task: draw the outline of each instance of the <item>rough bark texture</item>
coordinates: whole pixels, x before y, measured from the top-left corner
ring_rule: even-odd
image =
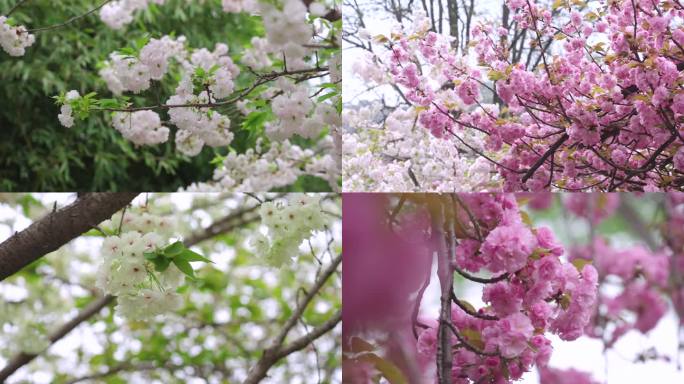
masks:
[[[66,207],[56,210],[36,221],[24,230],[15,234],[0,244],[0,282],[46,254],[56,250],[63,245],[107,219],[113,214],[131,202],[138,193],[89,193],[78,197],[76,201]]]

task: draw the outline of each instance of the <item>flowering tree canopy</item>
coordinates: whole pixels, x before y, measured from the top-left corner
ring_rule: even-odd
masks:
[[[83,46],[82,50],[95,50],[97,63],[84,62],[80,69],[97,80],[96,85],[63,78],[58,86],[48,86],[50,80],[45,80],[43,90],[58,90],[52,95],[60,108],[53,118],[60,123],[59,132],[82,129],[89,119],[106,120],[99,128],[116,130],[107,136],[125,139],[129,158],[138,151],[154,154],[144,162],[158,173],[176,174],[179,158],[186,162],[205,152],[202,174],[173,184],[195,190],[215,190],[266,191],[277,189],[337,190],[339,183],[339,134],[341,106],[340,43],[341,14],[334,1],[292,0],[241,0],[209,1],[192,4],[186,15],[186,2],[157,0],[152,1],[112,0],[99,2],[59,23],[40,27],[35,7],[28,8],[30,1],[19,0],[11,6],[0,5],[0,36],[1,58],[10,67],[41,65],[32,61],[32,51],[60,43],[60,33],[100,16],[95,29],[90,31],[91,47]],[[207,18],[218,18],[228,14],[219,30],[199,32],[187,25],[204,23]],[[167,27],[154,25],[155,19],[180,15],[182,22]],[[130,185],[108,184],[96,179],[99,188],[130,189]],[[13,174],[14,189],[29,189]],[[118,38],[118,47],[109,42],[109,36]],[[29,70],[21,81],[37,75]],[[160,190],[159,186],[150,180],[151,189]],[[94,161],[106,161],[100,154]],[[81,37],[76,43],[87,44]],[[93,187],[81,184],[78,189]]]
[[[684,99],[680,92],[684,31],[682,21],[683,6],[677,1],[624,0],[598,1],[504,1],[497,21],[483,15],[475,18],[470,7],[465,31],[453,25],[442,33],[442,18],[453,19],[451,15],[414,13],[410,23],[400,7],[393,12],[400,24],[389,33],[372,36],[362,27],[354,34],[347,33],[349,43],[366,50],[365,57],[352,71],[372,84],[389,84],[401,101],[379,122],[361,123],[345,142],[345,155],[350,161],[344,172],[347,189],[427,190],[486,190],[525,191],[558,190],[638,191],[681,190],[684,183],[684,153],[680,128]],[[369,159],[375,164],[391,164],[388,174],[359,169],[358,164]],[[355,24],[364,27],[362,17]]]

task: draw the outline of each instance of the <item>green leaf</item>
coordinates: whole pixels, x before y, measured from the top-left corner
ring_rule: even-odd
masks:
[[[563,294],[560,299],[559,302],[560,305],[563,310],[567,310],[571,303],[571,298],[570,294],[566,292],[566,293]]]
[[[505,74],[499,71],[494,70],[490,70],[488,73],[488,76],[489,80],[494,81],[496,81],[504,79],[506,77]]]
[[[180,241],[177,241],[165,247],[163,252],[166,257],[172,258],[182,253],[186,248],[184,244]]]
[[[592,264],[592,260],[580,258],[573,260],[571,263],[580,273],[584,267],[585,266],[588,264]]]
[[[477,313],[477,311],[473,305],[467,301],[462,299],[458,299],[459,302],[470,311],[473,313]]]
[[[408,382],[401,371],[393,362],[383,358],[374,353],[364,353],[356,358],[360,361],[364,361],[375,366],[375,367],[390,384],[408,384]]]
[[[371,352],[376,350],[376,348],[370,343],[357,336],[355,336],[351,338],[351,351],[354,353],[367,352]]]
[[[473,346],[480,350],[483,350],[485,346],[481,333],[477,330],[472,328],[465,328],[460,331],[461,335],[465,338],[468,343]]]
[[[200,261],[209,263],[213,263],[212,261],[197,253],[189,249],[185,249],[177,256],[175,257],[180,257],[188,261]]]
[[[328,93],[319,97],[318,97],[317,101],[320,102],[322,102],[338,95],[338,92],[331,92],[329,93]]]
[[[194,270],[193,269],[189,262],[180,256],[177,256],[173,258],[173,262],[179,270],[189,277],[194,280],[195,278]]]
[[[550,252],[550,250],[545,248],[539,247],[533,251],[533,253],[528,257],[533,260],[538,260],[544,255]]]
[[[155,270],[160,271],[158,272],[163,272],[167,269],[171,262],[171,259],[163,257],[159,257],[151,261],[153,262],[155,266]]]

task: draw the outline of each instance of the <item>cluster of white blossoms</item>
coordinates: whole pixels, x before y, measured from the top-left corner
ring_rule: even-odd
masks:
[[[102,245],[103,260],[98,270],[97,281],[98,287],[108,294],[117,296],[117,314],[132,320],[145,320],[160,314],[179,309],[182,304],[181,296],[175,290],[184,283],[184,275],[179,269],[172,265],[162,272],[156,271],[151,263],[145,259],[144,253],[154,251],[168,244],[169,236],[173,227],[170,219],[157,217],[148,213],[137,214],[132,212],[125,212],[122,224],[120,214],[102,224],[103,228],[117,229],[120,224],[123,230],[120,236],[107,236]]]
[[[151,145],[167,142],[170,130],[161,124],[161,120],[158,114],[149,110],[130,112],[117,112],[113,114],[112,121],[115,128],[127,139],[138,145]]]
[[[25,49],[30,46],[35,42],[35,36],[29,33],[24,26],[13,26],[8,23],[8,19],[4,16],[0,16],[0,44],[5,52],[6,52],[11,56],[23,56],[25,53]]]
[[[72,106],[69,102],[76,100],[81,97],[78,91],[74,90],[70,90],[65,96],[66,103],[61,106],[60,113],[58,116],[59,121],[63,126],[68,128],[72,127],[74,123],[73,110]]]
[[[276,83],[275,87],[281,93],[273,99],[271,106],[273,112],[279,119],[274,122],[269,122],[266,126],[266,133],[270,139],[281,140],[291,137],[296,134],[304,138],[316,138],[325,126],[340,126],[342,122],[341,117],[333,105],[326,103],[314,104],[309,97],[309,86],[302,84],[296,84],[287,78],[281,78]]]
[[[126,91],[137,93],[149,89],[151,85],[151,80],[160,80],[167,73],[171,58],[182,60],[187,53],[185,47],[186,40],[184,36],[176,38],[165,36],[160,39],[152,39],[140,50],[139,57],[117,52],[112,53],[109,60],[105,62],[99,74],[107,84],[110,91],[117,96]]]
[[[230,130],[230,118],[211,110],[208,106],[230,95],[234,90],[234,79],[240,71],[228,54],[228,45],[218,43],[213,51],[203,48],[190,52],[185,46],[185,37],[174,38],[167,36],[160,39],[151,39],[140,51],[139,58],[114,52],[100,73],[112,93],[119,95],[125,91],[139,92],[150,88],[152,80],[161,80],[168,71],[171,59],[176,61],[180,70],[181,79],[175,93],[167,100],[170,122],[178,128],[175,137],[175,142],[178,150],[185,155],[192,156],[199,154],[205,144],[216,147],[229,145],[233,139],[233,134]],[[161,125],[161,119],[157,113],[150,111],[139,111],[131,113],[115,113],[113,117],[113,125],[126,138],[139,145],[150,145],[166,142],[169,137],[169,129]],[[193,76],[198,69],[211,73],[211,78],[205,89],[196,94]],[[207,105],[207,107],[179,107],[184,105]]]
[[[239,154],[232,152],[228,154],[221,164],[214,172],[212,183],[197,183],[188,187],[186,191],[219,191],[223,190],[246,191],[266,191],[289,185],[295,182],[299,176],[306,174],[314,175],[326,179],[333,190],[338,190],[339,170],[339,158],[333,155],[333,138],[327,137],[319,142],[317,148],[313,149],[309,148],[305,149],[286,140],[282,142],[272,142],[268,150],[262,153],[262,139],[257,140],[256,148],[249,148],[245,153]],[[316,152],[325,152],[323,156],[318,156]]]
[[[271,52],[271,47],[267,39],[255,36],[251,40],[251,47],[245,50],[241,59],[241,63],[255,70],[266,68],[271,66],[272,62],[269,56]]]
[[[328,68],[319,66],[315,45],[329,46],[331,42],[324,37],[331,27],[310,17],[323,16],[336,6],[333,2],[292,0],[263,1],[251,0],[226,0],[221,2],[224,11],[258,13],[263,21],[266,37],[252,37],[251,47],[242,52],[241,64],[253,70],[268,70],[274,63],[273,58],[283,59],[282,75],[276,68],[262,75],[273,80],[268,88],[258,88],[259,100],[271,100],[270,109],[275,119],[265,122],[265,135],[273,142],[264,153],[258,147],[241,154],[231,152],[214,175],[214,183],[192,185],[189,189],[211,190],[218,188],[241,190],[268,190],[290,184],[306,173],[322,177],[337,191],[341,164],[341,117],[338,112],[339,88],[331,85],[341,82],[341,55],[337,54],[328,60]],[[178,151],[188,156],[197,156],[205,146],[228,147],[234,138],[230,118],[216,111],[214,106],[230,102],[228,98],[236,92],[234,80],[240,75],[240,68],[232,61],[227,44],[216,44],[214,49],[190,49],[184,37],[165,36],[159,39],[151,39],[143,47],[127,48],[111,54],[99,72],[112,94],[120,96],[127,92],[139,93],[149,89],[154,81],[161,81],[170,71],[178,82],[175,92],[165,102],[163,116],[152,110],[133,108],[128,113],[123,106],[112,107],[113,126],[127,139],[138,145],[156,145],[174,139]],[[119,0],[107,4],[101,11],[102,19],[113,28],[119,28],[132,21],[135,13],[152,3],[161,4],[165,1]],[[305,149],[286,141],[295,135],[315,141],[315,149]],[[63,105],[59,120],[66,126],[73,126],[72,105]],[[241,112],[247,114],[261,107],[249,106],[250,97],[236,101]],[[332,44],[341,45],[341,34],[335,34]],[[316,91],[313,83],[331,83]],[[321,150],[331,150],[321,156]]]
[[[100,9],[100,18],[106,25],[113,29],[120,29],[124,26],[132,22],[135,12],[147,8],[150,3],[159,4],[163,4],[166,0],[119,0],[109,2]]]
[[[437,192],[454,192],[454,186],[458,186],[460,191],[498,189],[499,181],[491,176],[492,168],[486,160],[480,157],[473,159],[463,156],[457,140],[450,138],[437,138],[424,128],[415,126],[416,113],[413,108],[407,110],[397,109],[386,118],[383,124],[377,121],[382,115],[377,106],[347,110],[345,123],[352,131],[343,133],[343,152],[342,175],[344,191],[373,192],[398,191],[406,192],[426,190]]]
[[[266,202],[261,205],[259,211],[262,223],[268,230],[267,236],[259,232],[252,240],[252,244],[256,249],[256,253],[264,258],[270,265],[281,266],[291,260],[299,254],[299,245],[305,240],[311,237],[314,231],[324,230],[327,223],[327,218],[321,207],[321,197],[316,195],[296,194],[290,194],[285,201]]]
[[[272,2],[263,1],[259,3],[261,14],[266,32],[266,36],[273,51],[282,52],[287,64],[287,69],[292,70],[307,68],[310,65],[306,63],[305,57],[309,50],[304,46],[311,43],[314,35],[314,30],[311,24],[306,22],[307,13],[307,9],[302,0],[283,0],[280,7]]]

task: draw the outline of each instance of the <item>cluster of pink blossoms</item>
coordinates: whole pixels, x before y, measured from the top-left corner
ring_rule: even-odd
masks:
[[[586,335],[603,338],[607,346],[611,346],[622,336],[629,331],[635,329],[642,333],[646,333],[653,329],[665,314],[668,308],[668,304],[662,292],[667,288],[668,282],[669,256],[664,252],[652,252],[641,246],[635,246],[622,249],[616,249],[607,244],[603,238],[597,237],[593,244],[573,249],[571,260],[583,259],[592,260],[599,273],[601,281],[610,280],[620,284],[622,288],[619,294],[601,293],[599,300],[599,305],[595,310],[593,321],[586,329]],[[601,328],[608,322],[615,325],[611,332]]]
[[[680,193],[671,193],[667,195],[666,207],[668,214],[668,219],[663,233],[671,250],[672,254],[670,262],[670,278],[671,300],[680,320],[680,324],[684,324],[684,194]]]
[[[375,39],[387,45],[390,53],[379,63],[385,63],[394,83],[401,87],[407,101],[420,111],[419,123],[438,137],[463,139],[464,129],[485,133],[484,143],[470,142],[465,149],[491,161],[505,179],[503,188],[508,191],[555,189],[572,190],[679,190],[684,184],[684,128],[680,125],[684,114],[684,95],[680,88],[684,66],[684,6],[676,2],[655,2],[647,0],[601,2],[597,7],[581,8],[575,5],[549,5],[545,2],[509,0],[507,4],[516,23],[538,47],[548,42],[556,47],[540,53],[539,65],[533,67],[510,59],[510,32],[491,23],[474,25],[472,45],[474,57],[462,58],[452,49],[451,37],[420,28]],[[473,67],[471,59],[476,59],[480,65]]]
[[[573,264],[561,262],[560,257],[565,251],[547,227],[534,228],[524,221],[514,195],[494,194],[460,195],[464,209],[458,211],[458,220],[467,230],[456,249],[452,267],[458,272],[489,272],[496,277],[482,280],[486,283],[481,299],[489,305],[476,311],[460,305],[452,306],[452,323],[456,333],[452,339],[459,348],[454,349],[452,375],[453,383],[487,382],[492,383],[507,383],[518,379],[535,365],[546,366],[552,352],[551,341],[544,335],[548,332],[556,334],[563,340],[574,340],[581,336],[592,315],[597,297],[598,272],[590,263],[578,270]],[[418,354],[426,361],[434,361],[437,350],[437,321],[420,331],[418,338]]]
[[[592,320],[585,329],[585,335],[602,338],[608,348],[629,331],[634,330],[645,334],[653,329],[668,310],[667,294],[671,288],[670,273],[671,264],[676,264],[678,259],[672,252],[676,239],[683,239],[677,234],[673,234],[670,246],[655,250],[650,250],[642,245],[618,248],[610,244],[608,240],[596,234],[592,242],[586,245],[573,247],[568,258],[579,266],[585,260],[592,263],[598,271],[600,283],[611,282],[622,288],[617,292],[605,291],[600,293],[597,305],[593,308]],[[563,197],[563,205],[577,216],[585,218],[594,226],[615,213],[620,203],[620,196],[616,194],[571,194]],[[667,200],[674,215],[671,221],[676,223],[677,199],[679,195],[667,194]],[[673,290],[673,302],[676,302],[678,289]],[[668,227],[677,228],[676,224]]]

